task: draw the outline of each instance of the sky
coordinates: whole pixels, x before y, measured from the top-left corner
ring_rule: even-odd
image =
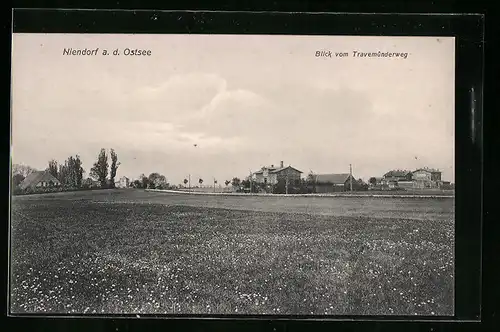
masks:
[[[215,178],[221,183],[234,177],[242,178],[266,165],[289,164],[305,173],[348,173],[350,163],[356,178],[379,176],[392,169],[439,168],[443,179],[454,182],[454,38],[432,37],[281,36],[277,35],[210,35],[14,34],[12,61],[12,161],[44,170],[51,158],[62,162],[71,155],[80,155],[87,175],[101,148],[114,149],[121,163],[116,177],[126,176],[132,179],[155,172],[165,175],[170,184],[178,184],[190,175],[192,180],[200,177],[208,184]],[[352,57],[353,52],[408,52],[408,58]],[[100,48],[96,55],[63,55],[65,49]],[[151,56],[124,56],[124,48],[151,50]],[[315,57],[317,50],[332,51],[332,57]],[[102,55],[102,49],[121,51],[120,56]],[[349,52],[348,57],[335,57],[335,52]]]

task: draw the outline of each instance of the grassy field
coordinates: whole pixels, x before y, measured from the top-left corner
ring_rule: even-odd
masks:
[[[11,312],[16,313],[34,312],[65,313],[253,314],[298,315],[453,315],[454,207],[453,199],[277,197],[241,197],[178,195],[131,190],[103,190],[92,192],[60,193],[14,197],[12,203],[11,238]]]

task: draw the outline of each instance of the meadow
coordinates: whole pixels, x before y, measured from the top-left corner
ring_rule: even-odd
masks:
[[[64,313],[83,314],[100,313],[161,314],[378,315],[454,315],[454,199],[446,198],[295,197],[242,197],[171,194],[125,189],[61,193],[13,197],[11,204],[11,255],[10,304],[12,313]]]

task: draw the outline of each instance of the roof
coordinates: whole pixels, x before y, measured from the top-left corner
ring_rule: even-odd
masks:
[[[299,170],[293,167],[289,166],[286,167],[278,168],[271,171],[269,172],[272,173],[278,173],[286,169],[292,169],[300,173],[304,173]]]
[[[35,186],[42,181],[49,182],[51,181],[56,184],[60,184],[60,181],[47,171],[35,171],[27,176],[20,184],[19,186],[21,189],[25,189],[29,187],[33,187]]]
[[[316,183],[340,184],[344,184],[349,178],[350,174],[348,173],[344,173],[340,174],[319,174],[315,175],[315,179]]]
[[[412,172],[413,173],[420,171],[424,171],[432,173],[440,173],[442,172],[436,169],[428,168],[419,168]]]
[[[383,175],[385,176],[383,177],[405,177],[412,172],[405,170],[392,170]]]
[[[264,167],[260,170],[253,173],[254,174],[263,174],[264,170],[266,170],[270,173],[278,173],[286,169],[290,168],[300,173],[304,173],[299,170],[295,168],[290,166],[288,166],[284,167]]]
[[[265,166],[263,167],[259,170],[253,173],[254,174],[264,174],[262,173],[266,170],[270,172],[271,171],[273,171],[277,168],[273,166]]]

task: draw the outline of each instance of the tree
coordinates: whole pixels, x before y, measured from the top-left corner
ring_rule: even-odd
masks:
[[[374,177],[370,177],[369,179],[369,183],[372,185],[376,185],[377,183],[377,179]]]
[[[187,180],[189,179],[184,179],[183,182],[185,187],[187,185],[189,181]]]
[[[67,181],[69,186],[72,187],[76,187],[76,179],[75,164],[74,160],[72,156],[70,156],[65,163],[65,165],[67,168],[68,172]]]
[[[202,185],[203,181],[203,180],[201,177],[198,182],[199,182],[200,186]]]
[[[14,188],[18,186],[25,178],[23,174],[17,173],[19,174],[14,174],[12,180],[12,185]]]
[[[143,174],[142,173],[139,177],[139,181],[141,182],[141,188],[145,189],[148,188],[149,184],[149,180],[148,177],[147,177]]]
[[[154,189],[164,189],[168,187],[168,184],[165,176],[155,172],[156,173],[151,173],[148,178],[149,188]]]
[[[260,188],[261,190],[260,185],[259,185],[250,179],[250,177],[245,178],[247,179],[241,181],[241,186],[246,189],[249,189],[250,192],[255,193],[259,192]]]
[[[239,183],[241,183],[241,187],[242,186],[245,188],[249,188],[250,186],[250,181],[248,179],[244,179],[246,180],[243,180]]]
[[[38,170],[36,170],[36,169],[26,165],[22,164],[12,164],[12,173],[13,175],[18,174],[20,174],[24,176],[25,178],[32,173]]]
[[[306,178],[306,185],[309,189],[309,191],[314,192],[316,191],[316,178],[315,174],[311,171],[310,171]]]
[[[63,186],[71,186],[71,174],[68,163],[68,160],[66,160],[63,165],[59,165],[59,169],[58,173],[59,177],[59,180]]]
[[[308,184],[307,178],[301,178],[300,180],[299,193],[312,193],[313,191],[313,190],[312,186]]]
[[[231,182],[232,186],[236,187],[240,187],[241,183],[241,180],[239,178],[235,177],[234,177]]]
[[[73,169],[74,174],[75,172],[76,185],[77,187],[81,187],[83,183],[83,176],[85,172],[82,166],[82,162],[79,155],[76,155],[74,160]]]
[[[277,180],[276,184],[274,184],[273,189],[273,193],[278,194],[286,194],[288,190],[287,181],[285,177],[279,177]]]
[[[117,155],[113,148],[112,150],[111,148],[110,154],[111,158],[110,177],[110,182],[112,187],[114,187],[114,181],[118,167],[120,164],[117,160]]]
[[[315,174],[311,171],[310,171],[306,178],[307,183],[310,183],[311,184],[315,182]]]
[[[97,161],[94,164],[90,171],[90,176],[101,183],[101,187],[105,187],[106,185],[107,178],[108,174],[108,156],[106,153],[105,149],[101,149],[100,153],[99,153]]]
[[[61,183],[63,186],[67,185],[67,173],[68,175],[67,166],[65,165],[59,164],[58,175],[58,179]]]
[[[58,179],[58,164],[56,160],[53,159],[49,161],[47,170],[48,170],[51,175]]]
[[[230,180],[226,180],[225,183],[226,188],[231,182]]]
[[[77,155],[74,157],[70,156],[67,161],[70,176],[71,182],[71,186],[74,187],[78,188],[82,186],[83,178],[83,172],[82,161],[81,161],[79,156]]]
[[[360,177],[357,181],[357,190],[368,190],[368,184],[366,184]]]
[[[82,162],[79,156],[77,154],[75,157],[71,156],[67,159],[63,165],[59,164],[57,169],[57,163],[53,160],[49,162],[49,170],[54,176],[53,172],[57,171],[57,179],[65,186],[73,188],[79,188],[83,186],[83,177],[84,171],[82,166]]]

